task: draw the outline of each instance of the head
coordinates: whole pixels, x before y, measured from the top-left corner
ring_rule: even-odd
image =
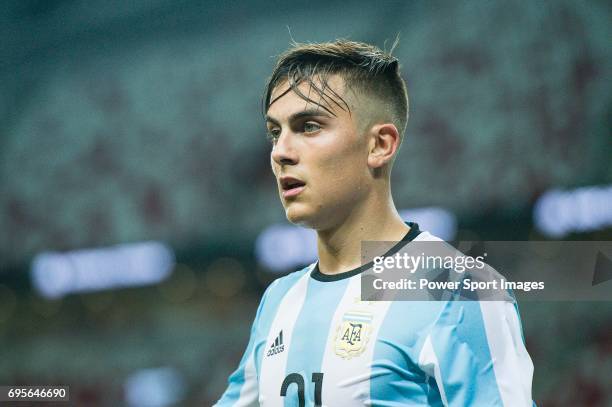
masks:
[[[393,162],[399,148],[408,118],[408,100],[405,84],[399,73],[399,64],[395,57],[371,45],[343,40],[330,43],[310,44],[296,44],[280,56],[265,89],[263,104],[268,134],[272,142],[271,162],[287,217],[291,222],[317,229],[332,227],[334,223],[341,222],[362,204],[373,199],[390,199],[389,179]]]

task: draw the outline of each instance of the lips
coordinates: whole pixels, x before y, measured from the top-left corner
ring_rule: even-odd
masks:
[[[288,176],[284,176],[280,178],[280,185],[282,189],[282,195],[286,198],[295,196],[299,194],[303,190],[305,186],[305,182],[297,178],[292,177]]]

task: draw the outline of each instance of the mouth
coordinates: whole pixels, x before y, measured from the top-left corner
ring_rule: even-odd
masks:
[[[302,192],[305,187],[305,182],[293,177],[284,176],[280,178],[280,185],[282,189],[282,197],[287,198],[296,196]]]

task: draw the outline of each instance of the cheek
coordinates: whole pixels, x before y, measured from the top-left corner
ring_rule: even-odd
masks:
[[[333,189],[338,192],[348,190],[354,190],[360,187],[367,169],[367,159],[366,155],[362,154],[360,149],[345,149],[334,154],[327,154],[319,159],[317,167],[320,179],[324,181],[326,188]]]

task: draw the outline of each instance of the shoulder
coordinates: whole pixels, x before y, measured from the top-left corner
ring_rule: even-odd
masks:
[[[304,282],[309,276],[316,263],[313,263],[301,269],[279,278],[273,281],[266,289],[263,296],[262,302],[277,304],[281,301],[284,296],[295,286],[301,282]]]
[[[303,268],[276,279],[268,286],[267,290],[280,290],[289,288],[298,282],[301,278],[305,278],[305,276],[310,274],[310,272],[315,268],[316,262]]]
[[[258,332],[263,332],[265,336],[286,296],[296,292],[294,288],[299,288],[299,285],[303,285],[314,265],[314,263],[304,268],[274,280],[266,289],[261,299],[258,307],[255,321],[255,325]]]

